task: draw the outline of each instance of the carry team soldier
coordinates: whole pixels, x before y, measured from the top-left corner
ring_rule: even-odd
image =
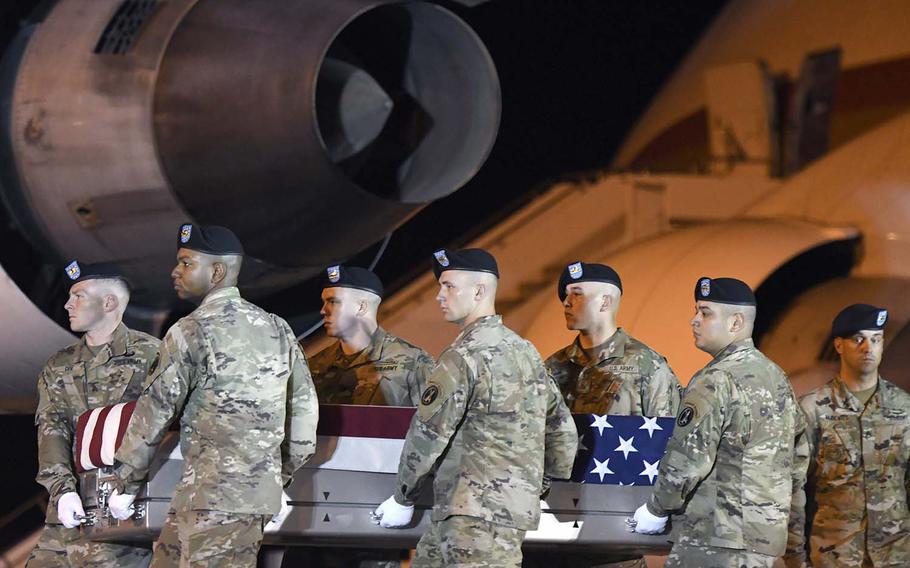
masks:
[[[38,447],[38,480],[50,493],[45,527],[27,562],[29,568],[72,566],[106,567],[111,566],[136,567],[148,565],[152,553],[147,548],[96,542],[80,539],[79,527],[85,514],[79,492],[78,479],[72,465],[75,461],[75,434],[78,417],[86,410],[136,400],[158,352],[159,342],[155,337],[127,328],[121,321],[130,297],[129,287],[123,276],[111,266],[81,264],[74,260],[64,269],[70,286],[66,305],[71,331],[84,333],[80,340],[52,356],[38,377],[37,387],[39,400],[36,416]]]
[[[884,330],[888,317],[885,309],[866,304],[854,304],[843,309],[833,320],[832,333],[835,348],[840,358],[839,372],[832,380],[802,397],[800,403],[807,416],[811,457],[807,482],[808,556],[813,567],[894,567],[910,565],[910,514],[908,510],[910,473],[910,395],[878,374],[884,343]],[[802,550],[787,562],[793,567],[806,560],[806,551]]]
[[[322,295],[323,305],[321,310],[327,335],[339,340],[312,357],[309,364],[320,403],[404,406],[417,406],[425,381],[434,363],[433,359],[422,349],[385,331],[377,322],[377,313],[383,294],[383,284],[372,271],[358,267],[332,266],[327,269]]]
[[[113,490],[108,506],[114,518],[125,519],[132,515],[132,501],[147,473],[151,461],[171,422],[179,418],[180,442],[185,467],[172,499],[170,512],[154,548],[152,566],[255,566],[265,524],[282,506],[282,487],[314,452],[318,404],[305,358],[288,323],[241,298],[236,286],[244,253],[240,241],[228,228],[187,224],[180,227],[176,266],[171,273],[178,297],[199,302],[198,308],[171,327],[164,338],[157,367],[140,397],[115,459],[119,464],[115,472],[122,487]]]
[[[563,305],[567,328],[579,332],[574,342],[550,356],[544,363],[559,386],[572,413],[585,413],[648,416],[676,416],[680,398],[680,384],[664,357],[617,326],[617,317],[623,289],[620,275],[612,268],[602,264],[576,262],[570,264],[561,272],[557,285],[557,293]],[[647,568],[641,555],[569,554],[536,553],[533,564],[553,568],[560,566],[585,567]]]
[[[320,404],[335,404],[417,406],[427,377],[434,366],[434,360],[422,349],[385,331],[377,322],[377,313],[384,291],[381,280],[369,269],[336,265],[327,268],[323,284],[321,313],[323,317],[326,334],[339,340],[310,358],[309,365]],[[356,565],[362,568],[395,568],[400,566],[401,551],[392,550],[366,550],[314,547],[291,550],[285,555],[284,566],[312,565],[327,568],[349,568]]]
[[[803,518],[805,474],[808,463],[808,444],[805,434],[805,421],[785,372],[756,349],[751,338],[756,312],[755,298],[749,286],[735,278],[700,278],[695,287],[696,313],[691,323],[696,347],[715,357],[693,377],[686,389],[679,414],[650,499],[636,511],[632,525],[637,532],[651,534],[663,532],[669,515],[674,514],[673,545],[665,567],[727,568],[732,566],[748,568],[771,567],[777,558],[802,545],[802,527],[792,520]]]
[[[577,447],[577,431],[567,407],[532,344],[504,326],[494,307],[499,273],[494,257],[481,249],[441,250],[434,253],[434,271],[441,286],[437,296],[446,321],[458,324],[460,331],[452,345],[442,353],[429,378],[402,451],[394,494],[373,512],[380,526],[391,528],[409,525],[422,481],[435,469],[434,500],[430,529],[420,538],[412,568],[463,566],[521,566],[521,545],[526,531],[537,528],[540,515],[539,498],[550,478],[569,478]]]
[[[559,386],[572,412],[606,414],[656,416],[676,416],[681,392],[679,382],[663,356],[628,334],[616,324],[622,292],[621,278],[610,266],[578,262],[568,265],[560,275],[557,291],[563,305],[567,328],[580,332],[573,343],[551,355],[546,361],[547,367]]]

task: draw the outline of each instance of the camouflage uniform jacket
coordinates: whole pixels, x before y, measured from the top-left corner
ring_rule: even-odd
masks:
[[[788,535],[791,507],[795,517],[803,518],[805,474],[808,463],[808,444],[805,434],[805,421],[785,372],[755,348],[750,338],[730,344],[693,377],[685,392],[675,428],[659,468],[659,474],[648,507],[652,513],[663,516],[674,512],[674,540],[684,539],[688,545],[741,550],[773,556],[783,556],[790,536],[793,548],[803,545],[802,531]]]
[[[439,521],[454,515],[475,517],[504,526],[525,530],[536,529],[540,515],[539,502],[544,476],[566,479],[570,476],[577,445],[577,432],[569,411],[533,345],[503,325],[500,316],[486,316],[466,326],[440,357],[430,376],[403,447],[396,486],[396,500],[401,503],[414,503],[422,481],[436,466],[432,520]]]
[[[590,359],[577,338],[572,344],[550,356],[546,361],[546,366],[558,384],[572,413],[586,413],[653,416],[676,416],[680,398],[680,387],[678,379],[668,365],[664,357],[619,328],[594,357]]]
[[[252,514],[273,514],[279,511],[282,484],[314,453],[318,404],[305,357],[286,321],[242,299],[236,287],[212,291],[197,309],[171,327],[164,339],[158,364],[140,398],[115,459],[121,463],[118,473],[127,493],[135,493],[145,477],[154,454],[171,421],[180,416],[180,445],[185,467],[171,504],[175,511],[208,510]]]
[[[78,417],[87,410],[133,400],[138,397],[158,352],[159,340],[142,332],[131,330],[121,323],[114,331],[111,342],[101,348],[97,355],[93,354],[83,338],[52,356],[38,377],[37,388],[39,399],[35,420],[37,426],[38,452],[38,473],[36,480],[48,490],[50,497],[46,518],[47,523],[57,524],[56,503],[61,494],[77,491],[78,483],[74,472],[75,454],[75,434]]]
[[[813,566],[907,566],[910,562],[910,514],[907,507],[910,487],[910,395],[890,382],[880,378],[877,390],[864,407],[838,378],[801,397],[800,402],[807,416],[811,457],[807,488],[808,510],[814,510],[814,518],[809,519],[809,550]]]
[[[417,406],[427,378],[434,364],[433,359],[422,349],[377,327],[368,346],[362,352],[349,356],[344,354],[339,341],[310,358],[309,365],[320,403],[327,404],[385,405],[396,406]]]

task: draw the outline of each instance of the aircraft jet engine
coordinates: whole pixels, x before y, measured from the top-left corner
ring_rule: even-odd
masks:
[[[370,246],[428,203],[456,191],[477,172],[492,148],[499,125],[500,89],[493,62],[478,36],[458,16],[438,5],[416,1],[364,0],[58,0],[24,27],[6,53],[0,73],[0,184],[8,215],[43,266],[61,266],[70,259],[116,262],[134,284],[131,325],[157,332],[174,297],[168,275],[173,262],[176,228],[185,221],[229,226],[242,238],[248,254],[241,283],[251,296],[288,287]],[[0,300],[10,309],[0,360],[10,361],[0,378],[4,397],[29,396],[34,376],[47,356],[72,339],[33,305],[34,287],[3,278]],[[13,277],[21,272],[3,257],[4,272]]]

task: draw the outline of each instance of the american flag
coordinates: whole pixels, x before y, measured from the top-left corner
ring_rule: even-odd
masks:
[[[653,485],[657,475],[658,468],[676,420],[671,417],[650,417],[586,414],[575,414],[574,417],[579,435],[579,447],[571,480],[584,483],[623,485]]]
[[[621,485],[653,485],[658,468],[675,423],[675,418],[584,414],[573,414],[579,436],[579,447],[571,479],[576,482]],[[399,454],[414,411],[410,408],[333,405],[320,405],[319,438],[316,455],[307,463],[308,467],[390,473],[397,472]],[[90,410],[79,417],[77,430],[76,467],[79,472],[113,464],[114,450],[119,445],[136,403],[122,403]]]

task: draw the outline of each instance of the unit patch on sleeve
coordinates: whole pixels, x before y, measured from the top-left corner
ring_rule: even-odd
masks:
[[[688,425],[691,421],[697,417],[697,410],[695,406],[690,404],[686,404],[680,412],[677,418],[677,427],[684,427]]]

